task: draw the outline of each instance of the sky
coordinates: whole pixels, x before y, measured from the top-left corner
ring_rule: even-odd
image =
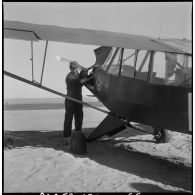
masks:
[[[52,3],[14,2],[7,2],[3,4],[4,6],[4,20],[12,20],[32,23],[53,25],[76,28],[83,28],[94,29],[142,35],[154,37],[169,38],[182,38],[191,39],[191,24],[192,4],[189,2],[159,2],[119,3],[63,3]],[[72,60],[76,60],[83,66],[88,67],[94,64],[95,58],[93,51],[97,46],[63,43],[49,42],[45,66],[45,71],[43,79],[43,85],[54,89],[62,93],[66,93],[65,78],[68,72],[68,66],[61,64],[56,60],[56,56],[63,56]],[[7,38],[4,42],[4,69],[18,75],[30,80],[32,79],[31,66],[31,59],[30,41],[7,40]],[[57,97],[57,96],[11,78],[5,76],[4,83],[4,98],[36,98]],[[40,81],[40,77],[43,60],[45,42],[41,41],[38,43],[34,43],[34,76],[36,81]],[[87,89],[83,89],[83,95],[91,94]]]

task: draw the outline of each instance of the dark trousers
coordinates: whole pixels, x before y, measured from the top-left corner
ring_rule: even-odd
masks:
[[[83,114],[83,105],[76,102],[74,102],[70,100],[66,99],[65,102],[65,111],[64,128],[64,137],[70,137],[71,135],[72,127],[72,123],[73,117],[74,115],[75,125],[75,131],[80,131],[82,130]]]

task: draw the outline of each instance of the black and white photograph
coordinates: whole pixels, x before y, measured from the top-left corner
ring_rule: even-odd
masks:
[[[193,14],[192,1],[186,2],[2,2],[2,45],[2,89],[3,97],[2,137],[3,145],[2,152],[3,184],[2,189],[3,193],[37,193],[41,194],[58,193],[79,193],[88,194],[108,192],[113,193],[143,193],[147,192],[158,193],[193,193],[192,144],[193,113],[192,104],[192,21]]]

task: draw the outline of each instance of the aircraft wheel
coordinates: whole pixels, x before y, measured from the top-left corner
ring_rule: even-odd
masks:
[[[165,143],[166,141],[166,134],[165,129],[160,128],[159,130],[159,128],[155,128],[154,133],[154,139],[156,143]]]

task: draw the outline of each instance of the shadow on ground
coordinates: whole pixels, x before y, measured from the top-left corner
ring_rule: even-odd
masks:
[[[185,168],[162,159],[158,159],[152,156],[145,154],[133,152],[124,151],[119,148],[115,148],[106,142],[96,141],[88,144],[88,153],[84,155],[79,155],[71,154],[77,157],[87,157],[92,160],[96,161],[98,163],[108,167],[132,174],[158,182],[175,187],[184,189],[188,191],[192,190],[192,168]],[[64,148],[63,146],[62,131],[6,131],[3,137],[11,137],[14,141],[14,147],[18,148],[27,146],[36,147],[52,148],[59,151],[69,152],[69,150]],[[133,183],[134,187],[142,192],[142,187],[146,188],[152,191],[161,190],[150,184],[139,184]],[[86,131],[90,131],[92,129],[85,129]],[[149,186],[142,186],[147,185]]]

